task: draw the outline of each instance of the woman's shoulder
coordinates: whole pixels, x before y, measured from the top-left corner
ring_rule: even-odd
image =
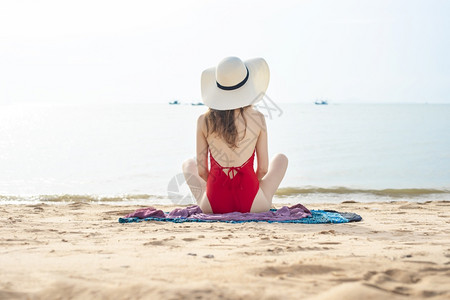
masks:
[[[200,115],[199,116],[197,120],[197,125],[198,129],[200,129],[205,132],[206,130],[206,113],[204,113]]]
[[[251,106],[246,109],[247,116],[249,116],[252,120],[258,124],[266,126],[265,125],[265,118],[264,114],[259,111],[255,108]]]
[[[197,122],[200,126],[200,123],[205,123],[206,121],[207,116],[207,112],[204,113],[199,115],[197,119]]]

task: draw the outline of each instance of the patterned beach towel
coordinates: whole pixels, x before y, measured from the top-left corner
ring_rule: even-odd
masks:
[[[309,210],[301,204],[288,207],[286,205],[279,209],[272,209],[268,212],[254,213],[244,213],[236,212],[221,214],[204,214],[198,205],[194,205],[183,208],[176,208],[170,212],[165,212],[161,210],[151,207],[136,210],[136,211],[118,220],[121,223],[126,223],[146,221],[162,221],[179,223],[186,222],[223,222],[232,223],[255,222],[299,223],[310,224],[339,223],[343,223],[361,221],[362,217],[354,213],[345,213],[329,210]]]

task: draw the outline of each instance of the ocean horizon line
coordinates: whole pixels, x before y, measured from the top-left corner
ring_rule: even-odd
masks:
[[[175,100],[181,101],[180,103],[172,106],[205,106],[197,103],[202,103],[201,100],[181,100],[181,98],[170,98],[172,99],[154,101],[144,100],[105,100],[91,101],[87,100],[79,101],[60,101],[56,100],[42,101],[19,101],[15,102],[11,101],[8,102],[0,101],[0,105],[8,106],[9,105],[30,105],[34,106],[47,105],[59,105],[63,106],[65,105],[69,106],[76,105],[91,105],[124,104],[151,104],[166,105]],[[354,104],[357,105],[450,105],[450,102],[440,101],[407,102],[403,101],[367,101],[361,100],[357,101],[347,100],[334,100],[328,99],[328,105]],[[311,105],[315,105],[315,99],[309,100],[288,100],[278,101],[271,99],[278,104],[290,104]]]

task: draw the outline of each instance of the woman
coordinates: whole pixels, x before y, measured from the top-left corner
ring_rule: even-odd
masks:
[[[269,166],[268,159],[268,146],[266,125],[264,116],[251,106],[261,100],[268,86],[269,80],[269,68],[264,59],[259,58],[243,61],[236,57],[229,57],[224,59],[215,67],[207,69],[202,73],[201,84],[203,101],[210,109],[199,117],[197,123],[197,160],[190,159],[183,163],[183,171],[186,181],[203,213],[253,212],[262,212],[270,210],[273,196],[285,174],[288,163],[287,157],[281,153],[274,157]],[[253,165],[255,154],[257,158],[257,168],[255,173]],[[208,152],[210,157],[210,166],[208,169]]]

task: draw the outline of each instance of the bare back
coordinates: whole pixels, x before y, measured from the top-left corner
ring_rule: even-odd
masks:
[[[246,162],[251,156],[255,150],[258,139],[260,137],[261,131],[266,131],[264,117],[262,114],[251,107],[247,107],[243,112],[244,118],[239,112],[239,110],[235,110],[236,121],[235,124],[239,135],[238,137],[237,148],[230,148],[228,144],[220,137],[216,133],[207,135],[207,139],[208,147],[213,157],[220,165],[224,167],[239,166]]]

